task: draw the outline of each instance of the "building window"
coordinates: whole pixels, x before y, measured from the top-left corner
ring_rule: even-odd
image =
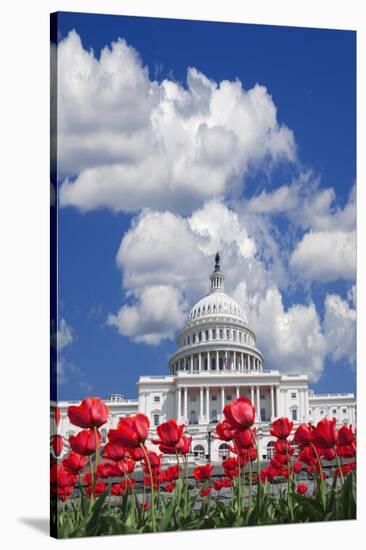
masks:
[[[207,342],[209,339],[209,332],[207,329],[205,332],[205,338]]]
[[[221,330],[219,332],[220,336],[221,341],[223,338],[223,329],[219,329]]]
[[[195,399],[198,397],[194,394],[193,393],[190,397],[190,401],[194,402],[198,399]]]
[[[199,332],[199,340],[201,343],[202,339],[202,332]]]
[[[154,426],[158,426],[159,424],[159,414],[154,414],[153,417]]]
[[[222,443],[219,447],[218,452],[220,460],[223,460],[229,457],[230,453],[230,451],[228,446],[226,443]]]
[[[237,331],[233,330],[233,339],[235,342],[236,338],[236,332]]]
[[[297,409],[292,409],[291,411],[292,419],[293,421],[297,421]]]
[[[260,398],[261,400],[265,400],[265,395],[264,394],[260,394]]]
[[[323,416],[324,415],[324,411],[322,408],[320,411],[320,415]]]
[[[216,409],[212,409],[211,422],[216,423],[217,421],[217,411]]]
[[[274,441],[270,441],[267,445],[266,451],[267,450],[266,456],[267,460],[269,460],[273,458],[275,453],[274,445],[275,445]]]
[[[102,429],[101,432],[101,443],[105,443],[107,438],[107,431],[106,429]]]
[[[192,343],[195,343],[196,339],[196,334],[194,333],[192,337]]]
[[[212,397],[212,401],[217,401],[217,395],[213,395]]]
[[[337,409],[332,409],[332,413],[333,415],[337,415]]]
[[[188,336],[187,341],[188,346],[190,343],[190,336]]]
[[[212,332],[212,338],[215,339],[216,339],[216,329],[213,329]]]
[[[228,328],[226,331],[226,339],[229,339],[230,337],[230,332]]]
[[[226,398],[227,401],[231,401],[232,399],[232,395],[227,395]]]
[[[155,403],[159,403],[160,401],[160,396],[154,396],[154,401]]]
[[[342,411],[343,414],[347,414],[347,409],[345,408],[343,408]]]
[[[296,399],[296,392],[292,392],[291,394],[291,398],[294,399]]]
[[[261,408],[260,412],[261,420],[261,421],[265,421],[266,419],[266,413],[265,408]]]
[[[193,424],[194,425],[198,424],[197,415],[196,411],[191,409],[190,416],[189,424]]]
[[[204,459],[205,457],[205,453],[204,448],[203,446],[199,444],[200,445],[196,445],[193,450],[193,455],[194,453],[195,458]]]

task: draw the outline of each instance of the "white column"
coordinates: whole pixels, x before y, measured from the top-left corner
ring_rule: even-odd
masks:
[[[207,366],[209,372],[211,369],[210,353],[208,350],[207,355]]]
[[[201,353],[199,353],[199,364],[198,368],[199,366],[199,371],[201,371],[201,367],[202,369],[201,364]]]
[[[225,351],[225,361],[227,364],[228,366],[227,357],[227,351]]]
[[[216,355],[216,370],[219,370],[219,353],[217,350]]]
[[[260,414],[260,395],[259,386],[256,386],[256,396],[258,416],[258,423],[262,422],[261,421]]]
[[[278,384],[275,388],[275,402],[276,400],[275,407],[275,415],[277,418],[280,417],[280,412],[279,414],[280,406],[280,400],[279,387]]]
[[[184,369],[186,372],[187,368],[187,356],[185,356],[184,359]]]
[[[224,387],[221,387],[221,403],[222,413],[223,415],[223,411],[225,404],[225,394]]]
[[[193,355],[191,355],[190,358],[190,369],[192,373],[193,371]]]
[[[203,416],[203,387],[200,387],[200,420],[202,420]]]
[[[186,422],[188,418],[187,413],[187,399],[188,389],[186,386],[184,389],[184,419]]]
[[[178,409],[177,414],[177,418],[179,422],[181,418],[181,388],[178,388],[177,391],[177,400],[178,402],[177,407]]]
[[[240,394],[240,390],[239,386],[236,386],[236,398],[239,398]]]
[[[273,385],[270,386],[271,398],[271,420],[273,420],[275,415],[274,408],[274,390]]]
[[[251,386],[251,401],[253,405],[254,403],[254,388],[255,387]]]
[[[240,370],[243,371],[244,369],[244,363],[245,357],[244,353],[241,353],[241,365]]]
[[[206,387],[206,415],[207,421],[208,423],[210,419],[209,416],[209,404],[210,400],[209,391],[209,387]]]
[[[237,360],[236,351],[234,351],[234,370],[236,370],[237,366]]]

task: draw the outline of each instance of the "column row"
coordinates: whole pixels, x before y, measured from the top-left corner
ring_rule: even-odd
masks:
[[[201,352],[197,354],[186,355],[182,358],[175,361],[171,364],[173,371],[176,375],[178,371],[188,371],[193,372],[226,370],[243,372],[250,371],[258,371],[262,370],[262,360],[252,355],[237,351],[229,352],[226,350],[221,351],[217,350],[215,351]]]
[[[278,386],[273,384],[268,386],[253,385],[247,386],[241,385],[222,387],[222,388],[205,386],[195,387],[185,387],[177,389],[177,418],[179,422],[183,422],[191,424],[197,424],[201,422],[217,422],[223,418],[222,412],[225,405],[235,398],[244,395],[249,398],[256,408],[256,423],[272,421],[277,415],[279,417]]]

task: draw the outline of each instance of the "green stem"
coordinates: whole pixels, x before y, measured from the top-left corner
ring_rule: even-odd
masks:
[[[241,507],[242,509],[241,502],[241,474],[240,457],[238,448],[234,440],[233,443],[237,454],[238,466],[238,473],[239,471],[238,480],[238,507],[239,515],[241,512]]]
[[[155,508],[154,497],[154,483],[151,466],[148,456],[144,447],[141,443],[140,446],[142,448],[148,468],[150,480],[151,500],[151,510],[152,528],[155,533],[156,531]]]
[[[324,486],[323,471],[319,455],[314,444],[311,443],[311,446],[316,456],[318,464],[319,470],[320,482],[321,494],[321,498],[324,509],[325,507],[325,497]]]
[[[290,512],[291,520],[294,521],[293,510],[292,501],[291,486],[291,482],[290,471],[291,463],[288,452],[286,449],[287,463],[288,480],[287,495],[288,507]]]
[[[334,447],[335,456],[336,458],[339,471],[342,484],[343,486],[344,482],[344,478],[340,461],[338,454],[336,451],[336,448]]]
[[[185,465],[185,516],[187,516],[188,502],[188,461],[186,455],[184,459]]]
[[[248,515],[251,509],[252,499],[252,464],[250,458],[250,453],[249,456],[249,502]]]
[[[91,501],[94,501],[95,489],[95,483],[94,472],[93,468],[92,457],[90,456],[89,458],[90,470],[92,485],[91,497]]]

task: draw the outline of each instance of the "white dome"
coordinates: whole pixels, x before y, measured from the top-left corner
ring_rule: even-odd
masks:
[[[222,291],[217,292],[212,292],[197,302],[190,311],[188,318],[188,322],[212,316],[223,315],[239,318],[241,322],[248,324],[247,318],[241,306],[232,298]]]

